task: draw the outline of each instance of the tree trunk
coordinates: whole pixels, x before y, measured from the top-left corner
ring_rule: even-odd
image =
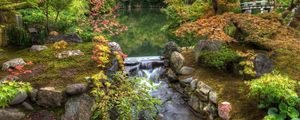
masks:
[[[297,29],[300,27],[299,23],[300,25],[300,6],[298,6],[295,12],[293,19],[289,25],[289,26],[294,28]]]
[[[214,13],[217,14],[218,10],[218,5],[217,0],[212,0],[211,3],[212,1],[213,10],[214,8]]]

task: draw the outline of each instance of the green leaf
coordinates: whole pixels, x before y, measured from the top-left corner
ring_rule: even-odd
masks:
[[[268,115],[274,115],[278,114],[278,109],[273,107],[271,108],[269,108],[268,111]]]
[[[294,118],[298,118],[299,116],[299,112],[297,111],[298,110],[293,107],[288,107],[288,113],[287,113],[289,117]]]
[[[262,103],[261,102],[258,106],[259,109],[263,109],[266,108],[266,105]]]
[[[292,118],[294,119],[290,119],[293,120],[300,120],[300,118]]]
[[[286,104],[282,102],[279,104],[279,110],[284,113],[287,113],[288,112],[288,108],[287,104]]]
[[[275,115],[277,120],[285,120],[287,116],[286,113],[281,113],[283,112],[279,113],[281,114]]]

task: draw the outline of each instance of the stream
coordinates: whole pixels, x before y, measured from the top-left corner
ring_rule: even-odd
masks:
[[[165,70],[163,67],[163,62],[160,58],[159,56],[150,56],[146,57],[130,57],[125,60],[126,68],[126,72],[129,73],[129,76],[134,77],[143,77],[147,78],[146,81],[150,82],[151,81],[155,83],[153,84],[159,85],[159,87],[151,92],[151,95],[156,98],[160,100],[162,104],[161,105],[157,107],[159,112],[158,117],[159,120],[201,120],[201,118],[198,114],[193,111],[187,103],[188,102],[184,100],[185,96],[179,92],[174,90],[174,89],[169,86],[169,82],[165,77],[164,79],[163,74]]]

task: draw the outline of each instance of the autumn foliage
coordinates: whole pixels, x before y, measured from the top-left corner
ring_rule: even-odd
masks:
[[[205,38],[209,40],[214,40],[225,41],[229,43],[236,42],[241,43],[247,45],[254,45],[261,49],[269,51],[271,53],[276,53],[275,62],[281,70],[285,71],[290,74],[295,76],[294,79],[300,79],[298,72],[296,72],[300,70],[300,64],[296,61],[300,61],[300,57],[298,56],[300,53],[300,32],[283,24],[276,17],[264,16],[261,15],[241,14],[226,13],[222,15],[217,15],[212,17],[200,19],[194,22],[182,24],[175,32],[176,36],[181,37],[185,37],[191,35],[197,38]],[[229,26],[233,27],[236,29],[233,36],[226,33],[225,29]]]
[[[125,26],[120,24],[116,21],[116,17],[119,16],[115,13],[119,6],[115,0],[89,0],[90,4],[90,12],[89,21],[90,23],[93,27],[94,32],[102,34],[102,33],[106,33],[112,36],[120,34],[122,32],[127,30],[128,28]]]
[[[299,38],[299,32],[283,25],[279,22],[276,22],[253,15],[249,14],[240,14],[224,13],[226,14],[214,16],[206,19],[200,19],[194,22],[181,25],[175,32],[176,36],[183,37],[188,34],[192,34],[196,37],[205,37],[210,40],[217,40],[229,42],[236,41],[240,41],[251,42],[262,46],[268,49],[274,50],[280,48],[295,50],[299,52],[300,43]],[[238,31],[234,34],[242,34],[242,36],[238,38],[229,36],[225,31],[225,28],[231,24],[231,22]]]

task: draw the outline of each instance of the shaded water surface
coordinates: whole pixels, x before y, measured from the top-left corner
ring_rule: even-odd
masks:
[[[112,38],[112,40],[117,42],[121,45],[124,52],[130,56],[154,56],[161,55],[163,48],[164,44],[168,41],[165,35],[161,30],[161,29],[166,23],[166,16],[162,13],[161,13],[160,9],[136,9],[131,11],[121,10],[119,12],[120,16],[118,17],[118,21],[122,24],[127,26],[129,30],[119,35]]]

